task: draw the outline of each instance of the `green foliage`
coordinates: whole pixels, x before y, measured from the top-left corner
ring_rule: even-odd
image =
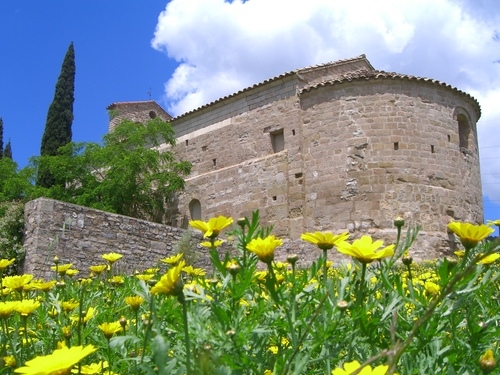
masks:
[[[480,244],[471,251],[471,256],[458,262],[447,259],[414,264],[404,252],[410,249],[417,230],[409,230],[407,238],[402,240],[394,257],[366,264],[355,261],[338,262],[333,268],[322,255],[308,267],[299,270],[292,264],[278,262],[266,263],[267,270],[261,270],[257,257],[251,252],[232,259],[217,260],[216,272],[207,277],[183,264],[162,266],[167,268],[145,270],[143,274],[110,278],[116,271],[116,263],[107,271],[92,278],[77,280],[67,274],[67,267],[58,263],[59,276],[49,285],[32,282],[26,287],[9,290],[3,301],[40,300],[40,306],[27,316],[14,312],[4,318],[6,323],[0,331],[0,343],[5,356],[14,356],[19,367],[35,357],[51,354],[59,341],[69,346],[93,344],[98,350],[84,359],[82,365],[108,360],[110,372],[124,375],[141,374],[247,374],[318,375],[338,373],[345,363],[356,362],[378,369],[361,373],[414,375],[486,374],[479,360],[488,349],[494,358],[499,358],[500,310],[497,293],[500,286],[499,262],[483,265],[478,262],[490,254],[500,252],[500,241]],[[246,243],[257,236],[269,234],[270,228],[262,228],[255,212],[251,220],[238,220],[233,236]],[[98,325],[119,321],[124,328],[106,339]],[[71,312],[62,307],[69,301],[78,301]],[[159,293],[150,288],[158,282],[164,286]],[[126,297],[140,298],[135,307]],[[1,373],[12,374],[14,369],[5,368]],[[93,264],[102,264],[104,260],[97,258]],[[406,263],[397,265],[403,255]],[[3,277],[3,285],[7,287],[8,279]],[[85,323],[79,317],[89,318]]]
[[[11,141],[9,140],[6,145],[3,151],[3,157],[6,158],[13,159],[12,150]]]
[[[185,261],[187,265],[193,265],[199,258],[199,254],[195,244],[193,240],[192,231],[185,231],[177,242],[174,246],[174,252],[177,254],[182,254]]]
[[[72,130],[74,94],[75,66],[75,57],[73,43],[71,43],[68,49],[63,62],[60,75],[56,84],[54,98],[49,108],[45,128],[42,139],[40,153],[42,156],[53,155],[57,154],[59,148],[71,142],[72,136]],[[55,184],[60,184],[63,182],[56,179],[51,175],[49,170],[42,164],[40,167],[37,179],[37,185],[45,187],[49,187]]]
[[[22,268],[22,262],[24,258],[24,254],[22,246],[22,242],[24,227],[24,221],[23,212],[24,205],[18,201],[13,201],[9,202],[0,202],[0,258],[5,259],[15,259],[17,260],[2,273],[5,274],[17,274]]]
[[[95,143],[70,143],[60,148],[57,156],[42,156],[33,160],[34,166],[39,168],[43,165],[56,180],[65,182],[48,188],[39,188],[33,196],[44,196],[72,203],[134,217],[161,222],[165,211],[165,206],[174,193],[184,188],[185,183],[183,177],[191,172],[191,163],[176,160],[170,150],[160,151],[156,148],[164,143],[172,147],[175,143],[174,132],[170,125],[157,118],[143,125],[138,125],[134,122],[125,120],[111,133],[104,136],[102,145]]]
[[[25,201],[31,194],[34,187],[31,182],[33,175],[33,168],[25,168],[21,170],[18,170],[17,165],[11,158],[5,157],[0,159],[0,183],[0,202],[19,200]]]

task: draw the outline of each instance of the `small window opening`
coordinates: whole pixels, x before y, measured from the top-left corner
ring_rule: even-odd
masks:
[[[399,150],[399,142],[394,142],[394,150]]]
[[[457,116],[458,127],[459,137],[459,146],[462,148],[468,149],[469,147],[469,139],[471,130],[470,125],[465,115],[461,114],[460,114],[458,115]]]
[[[295,130],[293,128],[292,133],[292,135],[296,136],[295,135]]]
[[[271,135],[271,139],[273,151],[275,153],[279,152],[284,150],[284,138],[283,129],[280,129],[280,130],[270,133]]]
[[[272,198],[274,202],[275,201],[277,200],[277,196],[273,196]]]
[[[213,166],[216,166],[216,159],[215,158],[211,161],[213,161]]]
[[[152,119],[154,119],[158,116],[157,115],[155,111],[151,111],[149,113],[149,117]]]
[[[185,145],[188,146],[189,142],[186,138],[185,143]]]
[[[447,137],[449,143],[451,140],[451,135],[448,134]]]
[[[431,145],[431,153],[435,153],[435,150],[434,145]]]
[[[303,175],[303,173],[301,172],[297,173],[295,173],[295,178],[301,178]]]
[[[201,220],[201,205],[199,200],[195,199],[194,199],[189,203],[189,207],[190,215],[192,220]]]

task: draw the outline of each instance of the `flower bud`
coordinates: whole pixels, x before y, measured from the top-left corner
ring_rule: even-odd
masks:
[[[337,308],[342,311],[346,310],[348,307],[348,302],[344,300],[340,300],[342,301],[337,302]]]
[[[401,228],[405,223],[404,219],[400,216],[399,216],[394,220],[394,224],[397,228]]]
[[[495,369],[496,367],[496,361],[494,357],[493,350],[489,349],[480,357],[479,362],[479,366],[484,373],[489,373]]]
[[[293,266],[295,265],[299,258],[297,254],[292,254],[287,257],[287,261]]]
[[[246,224],[246,218],[242,217],[244,218],[239,218],[237,221],[237,225],[241,227],[242,228],[244,228]]]

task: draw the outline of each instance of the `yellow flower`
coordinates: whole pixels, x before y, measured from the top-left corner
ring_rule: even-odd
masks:
[[[137,295],[133,296],[129,296],[125,298],[125,301],[130,307],[133,311],[137,311],[142,303],[144,302],[144,299],[141,297]]]
[[[160,293],[168,295],[174,295],[176,296],[182,293],[183,288],[180,279],[180,274],[185,265],[185,261],[179,261],[178,265],[168,270],[166,274],[162,276],[160,280],[151,288],[151,294],[158,294]]]
[[[6,302],[0,302],[0,318],[6,319],[7,318],[14,312],[16,307],[19,302],[17,301],[8,301]]]
[[[477,262],[479,264],[483,264],[485,265],[494,263],[494,262],[500,258],[500,254],[496,253],[493,253],[489,255]]]
[[[1,259],[0,262],[0,270],[2,270],[6,268],[15,262],[15,258],[14,258],[10,260],[5,259]]]
[[[349,375],[361,367],[361,364],[356,360],[348,363],[344,363],[343,368],[337,368],[331,371],[331,375]],[[388,365],[380,365],[372,369],[369,365],[362,368],[362,370],[357,374],[362,375],[385,375],[389,367]],[[394,374],[397,375],[399,374]]]
[[[202,247],[211,248],[212,246],[211,242],[207,241],[203,241],[205,242],[201,242],[200,244]],[[214,242],[213,246],[216,248],[223,244],[225,241],[220,239],[215,241]]]
[[[98,349],[91,345],[87,345],[86,347],[80,346],[75,346],[68,348],[57,349],[51,354],[44,356],[39,356],[25,363],[25,366],[14,370],[15,373],[30,375],[59,375],[68,374],[72,367],[85,357],[91,354]]]
[[[3,279],[3,286],[19,292],[23,290],[25,286],[26,285],[33,279],[33,275],[27,274],[22,275],[8,276]]]
[[[383,245],[383,241],[379,240],[374,242],[370,236],[364,235],[360,239],[356,240],[351,244],[344,242],[346,241],[337,243],[337,250],[341,253],[351,256],[356,259],[362,263],[370,263],[375,260],[382,259],[382,258],[392,256],[394,253],[394,249],[395,245],[390,245],[378,251],[377,250]]]
[[[301,235],[301,239],[305,241],[316,245],[322,250],[330,250],[335,246],[337,242],[341,241],[345,241],[350,235],[346,232],[342,233],[338,235],[335,235],[329,232],[321,232],[317,231],[313,233],[305,233]]]
[[[66,276],[71,277],[72,277],[79,273],[79,271],[75,269],[68,269],[66,272]]]
[[[108,368],[108,362],[106,361],[100,361],[102,362],[94,363],[87,365],[81,366],[81,371],[79,372],[83,375],[97,375],[101,374],[102,370],[106,368]],[[78,373],[78,369],[76,369],[71,372],[75,373]]]
[[[103,271],[107,270],[109,266],[107,265],[91,265],[93,266],[89,266],[89,270],[93,273],[97,275],[101,274]]]
[[[178,263],[181,259],[183,257],[183,253],[178,253],[178,254],[159,260],[162,262],[170,265],[174,265]]]
[[[136,277],[136,278],[140,280],[146,281],[150,280],[154,278],[154,275],[152,274],[138,274],[134,276]]]
[[[61,275],[65,275],[66,273],[73,265],[74,264],[70,263],[68,264],[60,264],[55,266],[51,266],[51,270],[55,271]]]
[[[194,268],[190,265],[183,268],[182,271],[186,273],[191,276],[205,276],[206,274],[206,273],[203,269],[199,268]]]
[[[122,326],[121,326],[120,322],[112,322],[110,323],[106,322],[99,325],[98,326],[98,327],[103,333],[107,340],[110,340],[113,335],[118,332],[122,330]]]
[[[119,275],[116,275],[109,279],[108,278],[108,282],[114,286],[118,286],[123,284],[124,282],[124,277]]]
[[[216,238],[221,230],[225,228],[233,223],[233,219],[231,217],[219,216],[210,219],[206,222],[199,220],[190,221],[189,225],[196,229],[199,229],[204,235],[204,237],[212,238]]]
[[[247,249],[252,252],[256,254],[259,259],[266,264],[270,264],[274,259],[274,253],[275,249],[283,243],[281,239],[277,239],[273,234],[263,239],[261,238],[256,238],[250,241],[247,245]]]
[[[66,312],[70,312],[79,306],[79,302],[72,299],[73,300],[61,302],[61,306],[62,310]]]
[[[494,232],[494,229],[487,225],[476,225],[468,223],[456,222],[450,222],[447,227],[451,231],[459,237],[462,244],[466,249],[470,249],[474,247],[481,241],[488,237],[492,233]]]
[[[47,292],[51,290],[54,286],[56,284],[56,280],[53,280],[51,281],[46,282],[42,281],[38,281],[34,283],[31,283],[31,287],[34,289],[40,290],[44,292]]]
[[[110,252],[112,253],[109,253],[101,255],[101,258],[106,261],[110,264],[112,264],[117,261],[123,257],[122,255],[114,252]]]
[[[11,367],[12,368],[16,366],[16,360],[14,356],[12,355],[7,356],[3,357],[4,362],[7,367]]]
[[[463,250],[456,250],[458,251],[454,251],[454,254],[459,258],[463,258],[465,254],[465,251]]]
[[[488,220],[487,223],[488,226],[500,226],[500,220]]]
[[[22,300],[24,301],[19,301],[17,305],[15,307],[15,311],[19,312],[22,316],[27,316],[34,312],[40,305],[40,302],[35,300]]]
[[[430,295],[434,295],[438,294],[440,290],[440,286],[437,284],[430,281],[426,281],[424,285],[425,291]]]
[[[82,320],[84,324],[85,323],[88,322],[94,315],[95,311],[96,311],[93,307],[89,307],[85,313],[85,315]],[[70,320],[74,323],[78,323],[79,321],[79,317],[74,315],[70,317]]]

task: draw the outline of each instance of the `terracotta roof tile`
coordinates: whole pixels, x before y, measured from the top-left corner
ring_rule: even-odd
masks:
[[[245,88],[229,95],[227,95],[218,99],[203,105],[197,108],[184,113],[173,118],[172,121],[179,119],[193,113],[221,102],[230,98],[234,97],[243,93],[267,84],[271,82],[291,76],[301,72],[317,69],[329,66],[339,65],[362,60],[366,60],[366,61],[370,67],[371,65],[364,54],[363,54],[354,58],[345,59],[314,65],[301,68],[286,72],[253,85]]]
[[[342,75],[338,78],[321,82],[313,85],[307,86],[300,90],[300,93],[310,91],[320,87],[337,85],[347,81],[359,81],[375,79],[383,79],[404,80],[420,82],[426,82],[446,88],[456,92],[469,98],[477,106],[476,110],[479,118],[481,114],[481,109],[477,100],[469,94],[455,87],[438,80],[434,79],[403,74],[393,72],[389,72],[377,70],[359,70],[354,72],[350,72]]]

